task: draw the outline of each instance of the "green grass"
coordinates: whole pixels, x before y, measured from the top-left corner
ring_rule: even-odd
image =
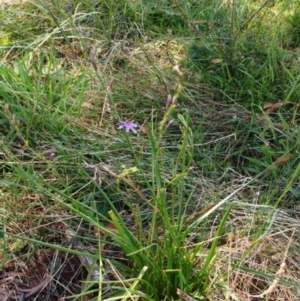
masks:
[[[0,9],[0,140],[0,220],[1,226],[0,251],[1,261],[0,274],[6,285],[0,285],[0,296],[7,297],[9,289],[22,299],[22,289],[34,289],[41,283],[47,286],[27,293],[26,299],[35,300],[44,294],[50,300],[65,297],[71,300],[246,300],[297,300],[299,293],[299,178],[300,173],[299,92],[298,28],[299,6],[296,1],[158,1],[105,1],[93,2],[87,1],[32,1]],[[121,120],[132,121],[139,125],[137,135],[117,129]],[[18,273],[18,277],[6,277],[12,271]],[[268,110],[267,103],[280,104]]]

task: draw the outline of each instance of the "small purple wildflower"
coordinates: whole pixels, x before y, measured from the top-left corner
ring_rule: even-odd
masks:
[[[168,128],[173,124],[174,120],[169,120],[167,124],[166,123],[166,128]]]
[[[113,79],[109,82],[109,87],[111,91],[114,83],[114,80]]]
[[[166,105],[166,109],[167,111],[172,103],[172,96],[169,94],[167,98]]]
[[[118,130],[123,129],[127,132],[131,132],[135,134],[137,133],[136,127],[137,129],[138,125],[137,124],[130,121],[120,121],[119,123],[119,127],[117,128]]]
[[[177,100],[176,96],[173,96],[173,97],[169,94],[167,98],[166,105],[166,112],[173,103],[175,105]]]

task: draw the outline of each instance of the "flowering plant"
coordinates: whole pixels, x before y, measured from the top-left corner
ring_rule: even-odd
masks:
[[[131,132],[135,134],[137,133],[137,132],[136,128],[139,126],[137,124],[130,121],[120,121],[119,124],[118,130],[124,129],[127,133]]]

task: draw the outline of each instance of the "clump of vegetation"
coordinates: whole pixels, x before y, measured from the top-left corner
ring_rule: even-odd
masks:
[[[1,270],[0,296],[7,300],[57,300],[61,298],[76,300],[287,300],[296,300],[300,289],[297,263],[299,244],[299,144],[299,70],[295,34],[297,27],[297,1],[182,1],[118,1],[108,0],[98,1],[31,1],[8,6],[0,10],[0,93],[1,147],[0,156]]]
[[[299,48],[300,44],[300,37],[299,39],[300,33],[300,7],[298,3],[294,5],[294,9],[293,10],[287,19],[287,20],[290,25],[290,29],[288,37],[289,43],[287,44],[291,47],[295,48]]]

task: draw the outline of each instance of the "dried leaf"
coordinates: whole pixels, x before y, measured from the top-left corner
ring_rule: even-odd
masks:
[[[293,155],[291,154],[287,154],[289,155],[285,155],[280,157],[275,161],[273,165],[274,165],[275,168],[278,168],[284,163],[291,160],[293,157]]]
[[[181,298],[186,301],[197,301],[197,300],[185,293],[181,290],[179,289],[177,289],[177,295]]]
[[[44,263],[48,264],[52,259],[55,254],[56,250],[54,249],[38,249],[36,254],[38,262],[43,263]]]
[[[113,233],[118,233],[118,232],[117,228],[113,225],[108,223],[105,223],[106,228]]]
[[[284,103],[266,103],[264,106],[264,110],[266,113],[270,113],[277,110],[278,109],[282,106],[283,106]]]
[[[76,270],[65,270],[61,271],[61,276],[65,279],[69,281],[74,280],[75,276],[76,276],[77,272]]]
[[[220,58],[217,58],[210,61],[212,62],[210,63],[215,64],[219,64],[224,60]]]
[[[148,129],[146,127],[142,126],[140,128],[140,132],[144,135],[148,135]]]

